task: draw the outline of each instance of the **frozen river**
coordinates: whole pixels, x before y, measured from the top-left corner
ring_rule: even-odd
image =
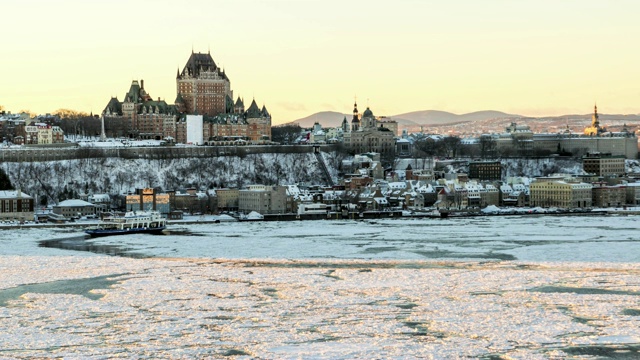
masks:
[[[51,238],[64,239],[58,243],[52,242],[46,245],[89,251],[137,257],[171,257],[243,259],[265,258],[298,260],[303,259],[446,260],[497,260],[611,262],[640,262],[640,233],[637,216],[514,216],[437,219],[400,219],[352,221],[256,222],[239,222],[193,225],[172,225],[170,234],[163,236],[146,235],[109,237],[87,241],[77,229],[58,232]]]
[[[627,359],[640,357],[640,233],[636,216],[519,216],[448,219],[345,221],[269,222],[172,225],[169,234],[161,236],[146,235],[86,239],[77,229],[24,229],[0,231],[0,352],[0,358],[260,358],[265,359],[310,358],[571,358],[602,357]]]

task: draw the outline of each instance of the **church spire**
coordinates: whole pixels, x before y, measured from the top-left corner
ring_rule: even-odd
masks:
[[[358,113],[357,104],[358,103],[354,102],[353,116],[353,120],[351,121],[359,121],[358,117]]]
[[[597,109],[597,104],[594,104],[594,113],[592,116],[592,127],[597,128],[599,127],[599,117]]]
[[[354,102],[353,118],[351,124],[351,131],[355,131],[359,130],[360,126],[360,122],[358,116],[357,102]]]

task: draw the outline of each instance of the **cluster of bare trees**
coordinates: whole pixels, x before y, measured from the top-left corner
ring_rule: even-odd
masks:
[[[421,139],[415,142],[415,152],[419,155],[430,157],[454,157],[467,155],[469,149],[461,144],[461,138],[450,136],[441,139],[429,138]]]
[[[530,143],[524,140],[516,138],[511,142],[510,146],[504,146],[498,147],[497,140],[490,136],[481,136],[478,142],[473,144],[463,144],[460,138],[453,136],[449,136],[441,139],[433,138],[429,138],[421,139],[415,142],[414,150],[416,157],[462,157],[485,158],[508,157],[542,157],[552,155],[551,150],[531,148]],[[557,150],[559,154],[571,154],[561,150]]]
[[[271,132],[271,137],[272,141],[285,145],[291,145],[295,143],[296,139],[301,135],[302,129],[298,124],[286,124],[272,127]]]
[[[55,113],[58,119],[58,124],[68,137],[74,138],[100,136],[102,128],[102,119],[97,115],[91,115],[86,113],[68,109],[58,109]],[[122,117],[105,117],[105,132],[107,137],[115,138],[132,136],[131,122],[127,119]]]

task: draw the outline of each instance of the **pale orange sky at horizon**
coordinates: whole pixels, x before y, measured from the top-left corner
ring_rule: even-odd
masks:
[[[191,52],[210,52],[217,64],[225,69],[235,95],[268,107],[275,125],[296,120],[320,111],[351,112],[355,95],[363,109],[368,103],[376,115],[392,115],[421,110],[441,110],[460,114],[482,110],[495,110],[528,116],[545,116],[590,113],[595,102],[603,114],[640,114],[638,82],[640,51],[633,43],[640,33],[635,16],[640,13],[640,1],[567,0],[563,1],[539,0],[455,0],[446,2],[425,0],[400,0],[392,3],[376,1],[297,0],[175,1],[112,1],[108,3],[73,0],[7,0],[0,5],[3,15],[3,58],[0,70],[0,105],[10,111],[30,110],[36,113],[51,113],[61,108],[100,114],[112,95],[122,100],[132,81],[143,79],[150,95],[173,104],[176,96],[175,73],[184,66]]]

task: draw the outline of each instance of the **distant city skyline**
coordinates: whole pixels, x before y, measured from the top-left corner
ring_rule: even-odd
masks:
[[[47,1],[41,0],[8,0],[3,6],[3,23],[7,36],[3,40],[3,65],[0,69],[0,105],[12,112],[27,110],[37,113],[51,113],[61,108],[100,114],[112,95],[122,100],[132,80],[143,80],[150,95],[173,104],[176,97],[176,71],[184,66],[192,51],[209,53],[229,77],[235,96],[267,106],[275,124],[286,123],[322,111],[351,112],[355,96],[362,111],[369,105],[377,116],[433,109],[459,114],[483,110],[495,110],[527,116],[551,116],[589,113],[596,102],[602,113],[640,114],[638,81],[640,52],[630,41],[640,35],[634,16],[640,12],[640,3],[633,1],[576,0],[558,1],[457,0],[449,2],[401,0],[393,4],[365,1],[328,1],[244,0],[218,3],[199,0],[190,2],[188,8],[182,2],[142,0],[134,3],[116,0],[107,5],[76,0]]]

